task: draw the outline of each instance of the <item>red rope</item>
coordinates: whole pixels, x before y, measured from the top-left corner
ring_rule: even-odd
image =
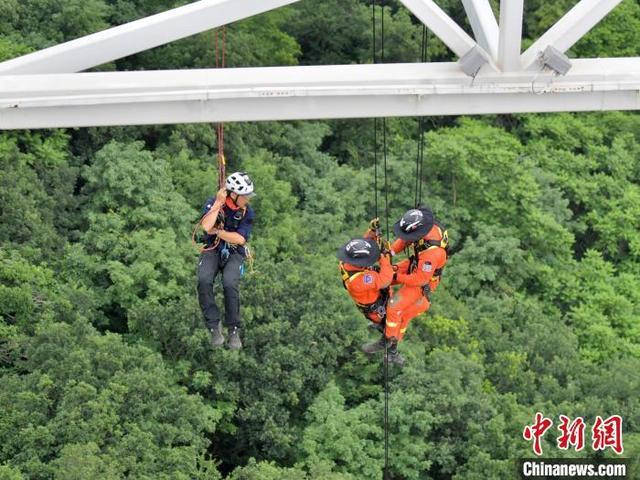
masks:
[[[226,28],[224,25],[222,28],[222,52],[221,67],[225,69],[226,49]]]
[[[225,171],[224,140],[224,123],[221,122],[216,125],[216,136],[217,150],[218,168],[219,188],[223,187],[226,174]],[[226,28],[224,25],[221,29],[221,41],[220,38],[220,29],[216,29],[214,36],[215,52],[215,64],[216,68],[225,68],[226,56]]]

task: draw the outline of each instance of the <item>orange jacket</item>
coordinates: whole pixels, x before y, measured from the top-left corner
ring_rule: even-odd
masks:
[[[391,283],[393,276],[393,271],[389,256],[383,255],[380,259],[380,271],[378,272],[369,268],[364,269],[347,263],[341,263],[341,268],[345,270],[349,276],[344,282],[346,288],[353,300],[360,305],[368,305],[374,303],[378,298],[381,290],[388,288]]]
[[[396,279],[397,282],[410,287],[420,287],[429,284],[431,292],[435,290],[439,283],[441,270],[445,265],[447,261],[447,254],[444,248],[437,246],[431,246],[418,253],[418,262],[417,267],[411,272],[407,272],[408,265],[399,264]],[[442,231],[438,225],[434,225],[430,231],[423,238],[426,240],[433,240],[440,241],[442,238]],[[397,238],[393,243],[391,247],[392,252],[396,253],[401,251],[407,247],[407,242]]]

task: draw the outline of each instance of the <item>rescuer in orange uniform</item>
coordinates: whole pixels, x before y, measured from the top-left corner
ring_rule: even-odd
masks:
[[[384,336],[378,341],[364,345],[363,350],[367,353],[374,353],[384,349],[385,339],[390,342],[389,359],[400,365],[404,363],[404,359],[397,351],[397,344],[402,340],[411,319],[428,310],[430,306],[430,295],[438,286],[447,258],[448,236],[446,230],[436,224],[431,210],[426,207],[407,211],[394,226],[394,233],[398,238],[391,246],[392,255],[407,248],[412,249],[411,257],[397,264],[393,282],[402,286],[389,301]]]
[[[379,331],[383,332],[386,312],[386,306],[389,295],[389,289],[393,276],[389,249],[383,249],[382,256],[379,245],[371,238],[354,238],[338,249],[337,256],[340,261],[339,267],[341,272],[344,286],[366,318],[370,320]],[[376,235],[370,229],[364,237],[372,237]],[[381,262],[379,268],[375,265],[377,261]]]

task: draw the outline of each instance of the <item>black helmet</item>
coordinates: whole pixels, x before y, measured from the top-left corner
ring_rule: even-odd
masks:
[[[434,224],[434,217],[430,207],[419,207],[421,208],[412,209],[406,212],[399,221],[394,224],[394,232],[396,236],[405,241],[410,242],[416,241],[425,236],[432,228]]]
[[[361,238],[354,238],[338,249],[337,254],[337,258],[341,261],[356,266],[365,268],[373,265],[380,259],[380,250],[377,244],[372,240]]]

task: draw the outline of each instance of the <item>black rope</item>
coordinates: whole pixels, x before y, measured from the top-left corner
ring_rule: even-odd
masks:
[[[384,363],[384,465],[383,480],[389,479],[389,425],[388,421],[389,405],[389,394],[388,381],[389,377],[388,350],[389,346],[385,336]],[[388,164],[387,125],[386,118],[382,119],[383,168],[384,182],[385,219],[386,231],[386,238],[388,242],[390,237],[389,218],[388,187]],[[373,126],[374,156],[374,187],[375,217],[378,218],[378,184],[377,186],[378,168],[378,119],[374,118]],[[372,55],[374,64],[378,63],[377,58],[376,12],[376,0],[372,0]],[[384,53],[385,49],[384,40],[385,33],[384,20],[384,0],[381,0],[380,4],[381,8],[381,42],[380,59],[384,62]]]
[[[388,193],[387,178],[387,158],[388,154],[387,141],[387,120],[385,116],[382,120],[382,132],[383,150],[384,172],[384,186],[385,208],[386,238],[388,242],[390,238],[389,223]],[[385,47],[385,27],[384,20],[385,16],[384,9],[385,0],[381,0],[381,61],[384,61]]]
[[[424,117],[419,117],[417,122],[418,126],[416,163],[415,172],[415,207],[417,208],[421,200],[421,194],[420,194],[422,183],[422,171],[423,149]]]
[[[376,54],[376,21],[375,4],[376,0],[372,0],[372,54],[373,64],[377,63]]]
[[[415,203],[416,208],[422,203],[422,188],[424,181],[423,175],[424,165],[424,149],[425,127],[424,117],[420,116],[418,120],[418,137],[416,163]],[[424,63],[427,61],[428,33],[426,26],[424,24],[422,30],[421,53],[421,62]]]
[[[390,241],[389,215],[388,188],[387,183],[387,174],[388,170],[387,165],[388,150],[387,145],[387,126],[386,117],[382,119],[383,137],[383,149],[384,171],[384,186],[385,208],[386,237],[386,241]]]
[[[385,1],[381,0],[381,61],[384,62],[385,40],[385,28],[384,17],[385,19],[384,11],[384,7]]]
[[[384,439],[385,449],[384,480],[388,480],[389,476],[389,357],[389,344],[385,334],[384,366]],[[383,117],[383,136],[384,181],[385,211],[386,237],[387,243],[390,237],[389,226],[388,187],[387,179],[388,175],[387,159],[388,155],[387,140],[387,126],[386,117]],[[381,59],[384,63],[385,45],[385,25],[384,21],[385,17],[384,11],[385,1],[381,0]]]
[[[377,180],[378,176],[377,172],[378,158],[378,141],[377,137],[378,125],[377,118],[374,118],[373,125],[374,161],[374,201],[375,209],[374,218],[378,218],[378,191]],[[374,65],[377,63],[376,52],[376,23],[375,0],[372,0],[372,57]]]
[[[385,386],[384,397],[384,437],[385,447],[384,470],[383,480],[388,480],[389,476],[388,466],[389,464],[389,426],[388,422],[389,410],[389,390],[388,386],[389,372],[389,365],[388,356],[389,352],[388,343],[385,338],[384,363],[384,382]]]
[[[374,197],[375,213],[374,218],[379,218],[378,213],[378,188],[377,181],[378,175],[377,171],[378,159],[378,141],[377,137],[378,123],[377,118],[374,118],[373,136],[374,148]]]

